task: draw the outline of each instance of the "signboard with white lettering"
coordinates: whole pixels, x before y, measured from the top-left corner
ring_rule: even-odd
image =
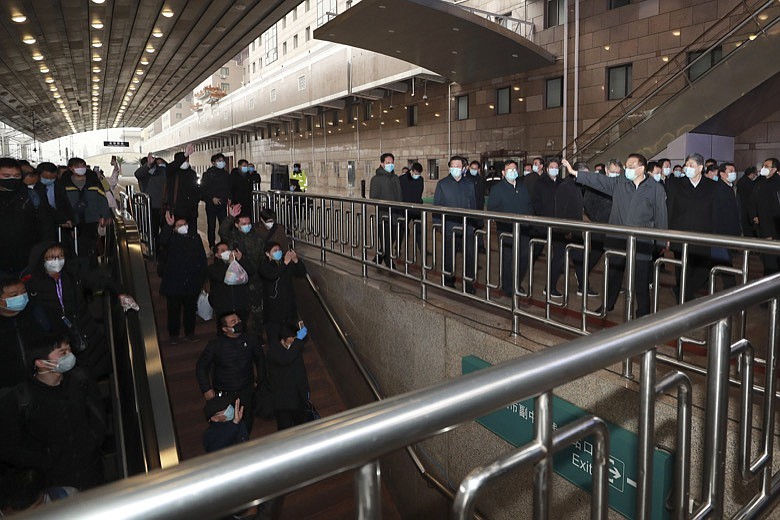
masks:
[[[104,147],[129,147],[129,142],[123,141],[104,141]]]
[[[638,467],[637,462],[638,439],[637,435],[614,424],[607,422],[610,440],[609,473],[609,507],[629,519],[635,518]],[[478,419],[477,422],[513,445],[519,447],[531,442],[534,437],[534,398],[509,405],[505,408]],[[592,463],[593,443],[589,437],[562,450],[554,456],[554,468],[556,473],[589,493],[592,487]],[[666,499],[670,496],[673,478],[673,455],[664,450],[655,449],[653,457],[654,472],[652,482],[652,520],[665,520],[670,518],[670,512],[666,507]],[[555,429],[589,413],[558,397],[553,395],[553,428]],[[462,373],[466,374],[491,366],[487,362],[475,356],[463,356],[462,361]]]

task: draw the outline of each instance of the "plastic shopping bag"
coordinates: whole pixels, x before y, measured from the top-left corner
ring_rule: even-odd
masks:
[[[229,265],[224,278],[224,283],[227,285],[242,285],[248,283],[248,274],[237,260],[233,260]]]
[[[213,309],[210,304],[208,299],[209,295],[205,290],[202,290],[198,298],[197,303],[197,310],[196,312],[199,317],[205,321],[209,321],[214,317],[214,313]]]

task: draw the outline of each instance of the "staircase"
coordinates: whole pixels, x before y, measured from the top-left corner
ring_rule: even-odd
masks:
[[[780,98],[777,94],[780,75],[780,3],[776,0],[742,1],[693,42],[664,64],[658,71],[636,88],[566,147],[566,151],[591,164],[605,162],[610,158],[624,158],[631,153],[640,153],[649,158],[660,152],[672,141],[684,133],[693,131],[731,135],[735,135],[780,108]],[[707,62],[713,62],[712,68],[705,68]]]

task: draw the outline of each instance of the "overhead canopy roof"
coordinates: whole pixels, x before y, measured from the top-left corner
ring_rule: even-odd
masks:
[[[494,22],[471,13],[451,3],[435,0],[362,0],[314,31],[315,38],[365,49],[419,65],[455,82],[465,84],[509,75],[549,65],[554,62],[554,56],[522,36]]]
[[[16,129],[33,135],[33,111],[37,138],[46,140],[77,132],[115,126],[140,127],[148,125],[205,79],[238,54],[297,4],[296,0],[2,0],[0,10],[0,119]],[[116,119],[126,101],[123,118]],[[98,103],[93,114],[93,94]]]

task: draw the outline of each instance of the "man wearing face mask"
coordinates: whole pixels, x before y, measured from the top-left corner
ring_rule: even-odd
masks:
[[[233,203],[240,204],[247,211],[252,211],[252,195],[255,185],[260,185],[261,179],[258,173],[250,171],[249,162],[244,159],[240,159],[237,164],[237,167],[232,170],[230,174],[230,198]]]
[[[226,276],[230,265],[234,260],[245,270],[250,279],[254,278],[259,281],[257,275],[257,266],[246,257],[239,248],[231,249],[227,243],[221,242],[214,247],[214,258],[212,264],[208,268],[209,288],[210,286],[209,301],[217,316],[230,312],[235,312],[245,324],[249,319],[250,298],[249,283],[238,284],[228,283]],[[221,331],[221,325],[217,324],[217,330]],[[258,326],[256,330],[261,330]]]
[[[739,204],[735,190],[735,183],[737,174],[733,163],[724,163],[719,166],[718,172],[720,177],[716,192],[716,206],[718,210],[718,217],[715,223],[715,232],[722,235],[741,236],[740,213]],[[713,247],[711,252],[714,264],[731,267],[736,254],[735,250],[719,247]],[[736,286],[736,277],[732,274],[721,274],[724,290]]]
[[[673,172],[671,162],[668,158],[662,158],[657,161],[661,168],[662,178],[665,184],[671,177]]]
[[[258,225],[258,230],[264,238],[265,243],[275,242],[279,244],[284,252],[292,248],[292,243],[289,237],[285,226],[278,222],[276,213],[271,208],[263,208],[260,213],[260,225]]]
[[[183,320],[185,338],[191,342],[197,341],[194,335],[197,300],[207,274],[206,256],[201,241],[195,229],[191,228],[184,216],[174,216],[166,212],[166,225],[160,235],[160,243],[165,247],[167,252],[165,264],[159,269],[163,274],[159,292],[166,297],[168,313],[167,327],[171,344],[178,344],[180,328]]]
[[[144,193],[149,196],[150,210],[150,219],[152,238],[158,258],[163,252],[159,250],[158,241],[161,225],[164,224],[163,213],[163,201],[166,194],[167,176],[167,163],[163,158],[159,157],[155,159],[150,152],[147,157],[147,163],[139,168],[136,172],[136,177],[141,184],[146,186]]]
[[[422,177],[423,168],[420,163],[414,162],[408,171],[400,176],[399,180],[402,196],[402,201],[409,204],[421,205],[423,202],[422,197],[425,183]],[[420,211],[409,211],[408,214],[410,232],[416,236],[416,245],[422,253],[422,239],[421,222],[414,222],[422,220]],[[406,234],[403,232],[399,238],[402,245]],[[411,252],[409,257],[412,258]]]
[[[704,175],[704,160],[700,154],[692,153],[685,160],[685,179],[669,184],[667,202],[670,229],[700,233],[714,233],[719,214],[716,203],[717,184],[713,180]],[[690,301],[697,291],[707,286],[710,271],[712,264],[710,247],[701,245],[690,245],[688,249],[688,258],[686,288],[684,296],[685,301]],[[672,242],[671,249],[676,259],[680,259],[682,254],[682,244]],[[674,290],[676,297],[680,299],[681,276],[682,270],[676,267],[677,286]]]
[[[227,205],[231,195],[231,182],[226,167],[225,155],[218,153],[211,157],[212,166],[202,175],[200,186],[201,195],[205,205],[207,220],[207,234],[209,247],[213,248],[216,243],[216,226],[221,225],[227,214]]]
[[[26,266],[29,255],[34,244],[51,236],[56,232],[50,212],[36,207],[29,194],[29,190],[22,184],[20,164],[15,160],[10,158],[0,158],[0,218],[3,224],[0,228],[0,260],[0,275],[9,276],[18,276]]]
[[[72,228],[73,222],[72,209],[63,185],[57,178],[57,166],[49,162],[44,162],[39,164],[36,168],[40,178],[41,191],[43,198],[45,198],[51,211],[52,218],[57,226],[61,226],[65,228]],[[55,231],[48,239],[54,240],[59,239]]]
[[[98,176],[95,172],[88,169],[84,160],[79,158],[71,158],[68,162],[69,171],[64,174],[61,180],[73,212],[74,220],[74,226],[77,231],[77,253],[84,268],[93,268],[97,266],[97,257],[96,250],[98,235],[98,227],[104,227],[111,216],[111,212],[106,195]]]
[[[456,254],[463,249],[463,235],[465,230],[465,253],[463,261],[465,270],[463,290],[471,295],[476,293],[473,283],[476,271],[475,265],[474,236],[475,231],[471,220],[467,218],[464,231],[463,218],[451,216],[444,219],[444,237],[442,245],[444,249],[444,285],[451,288],[455,288],[455,259],[453,253],[453,243]],[[438,181],[434,196],[434,205],[467,210],[476,210],[476,196],[474,183],[464,178],[463,174],[464,158],[457,156],[452,156],[448,163],[450,175]],[[434,222],[440,223],[443,218],[439,215],[434,215]]]
[[[383,153],[380,157],[380,166],[376,169],[375,176],[371,178],[369,194],[371,199],[395,202],[402,202],[402,193],[399,179],[395,172],[393,153]],[[396,226],[390,224],[390,212],[388,208],[380,206],[378,212],[374,217],[380,221],[376,223],[378,236],[377,244],[382,250],[377,252],[376,260],[377,264],[384,262],[387,267],[391,268],[391,246],[397,241],[396,232]],[[401,210],[395,209],[392,213],[394,222],[403,217]]]
[[[263,282],[263,293],[264,301],[263,305],[264,323],[267,339],[270,345],[278,336],[280,328],[285,323],[298,321],[298,317],[296,297],[293,281],[294,277],[305,277],[307,268],[294,250],[282,251],[280,244],[273,242],[267,242],[265,250],[265,257],[260,265],[260,272]]]
[[[662,169],[659,162],[653,161],[648,162],[648,172],[651,178],[656,181],[663,184],[663,180]]]
[[[38,320],[42,315],[29,302],[29,298],[24,283],[16,278],[1,278],[0,283],[0,388],[12,387],[24,381],[28,373],[26,366],[26,351],[42,338],[42,327]]]
[[[491,188],[487,209],[492,212],[507,213],[522,215],[533,215],[533,208],[530,197],[524,185],[519,179],[517,168],[517,162],[510,160],[504,163],[504,168],[502,172],[503,180]],[[528,227],[522,226],[520,232],[519,240],[518,273],[517,284],[513,284],[513,272],[514,266],[512,260],[513,238],[503,239],[501,247],[502,262],[501,279],[501,289],[504,296],[513,297],[516,289],[524,293],[521,283],[527,272],[529,242]],[[507,233],[512,237],[514,232],[513,225],[509,223],[496,222],[498,234]]]
[[[96,486],[104,481],[100,450],[106,430],[106,420],[104,410],[94,383],[75,365],[76,361],[67,340],[58,336],[47,336],[26,352],[28,373],[33,374],[0,401],[0,411],[3,417],[3,425],[0,429],[0,462],[16,468],[31,467],[41,470],[51,485],[71,486],[83,491]]]
[[[291,184],[297,183],[297,187],[296,191],[306,192],[308,187],[307,176],[305,172],[302,168],[300,163],[294,163],[293,168],[293,172],[289,176]]]
[[[756,180],[751,199],[750,217],[757,228],[758,237],[773,240],[780,238],[780,203],[777,198],[780,191],[780,177],[777,173],[780,162],[777,158],[768,158],[763,163],[759,172],[759,178]],[[777,255],[763,254],[764,277],[780,271],[780,259]]]
[[[194,152],[193,144],[188,144],[185,152],[176,152],[174,159],[167,169],[167,176],[163,201],[163,207],[171,211],[175,214],[185,216],[193,229],[197,229],[198,207],[201,197],[196,173],[190,166],[189,158]]]
[[[561,162],[568,170],[570,174],[575,175],[578,183],[595,188],[612,197],[612,207],[609,220],[610,224],[661,229],[668,229],[666,197],[663,187],[648,177],[645,173],[647,162],[645,157],[640,154],[630,154],[625,165],[625,175],[617,177],[609,177],[600,175],[594,172],[576,172],[565,159]],[[651,259],[655,244],[651,241],[637,241],[636,271],[635,284],[637,308],[635,316],[640,317],[650,313],[650,293]],[[625,269],[625,258],[613,256],[610,260],[606,303],[608,312],[613,310],[621,288]],[[615,250],[627,247],[625,239],[608,239],[608,245]]]
[[[259,335],[248,333],[244,323],[236,312],[226,312],[218,317],[219,330],[217,337],[208,343],[198,360],[196,366],[196,374],[201,393],[207,401],[218,397],[227,397],[230,402],[235,402],[237,398],[249,413],[243,414],[242,421],[246,427],[248,433],[251,433],[253,420],[253,398],[255,387],[266,378],[266,362]]]
[[[544,159],[540,157],[533,158],[531,165],[531,173],[524,175],[522,180],[532,200],[534,196],[536,183],[545,173],[545,163]]]
[[[485,203],[486,183],[481,171],[481,165],[479,161],[474,160],[469,163],[467,179],[471,180],[474,184],[475,188],[476,206],[476,210],[484,210]],[[485,248],[483,235],[480,234],[477,239],[478,241],[478,249],[480,253],[485,253]],[[480,219],[474,219],[473,222],[475,229],[484,229],[484,221]]]

